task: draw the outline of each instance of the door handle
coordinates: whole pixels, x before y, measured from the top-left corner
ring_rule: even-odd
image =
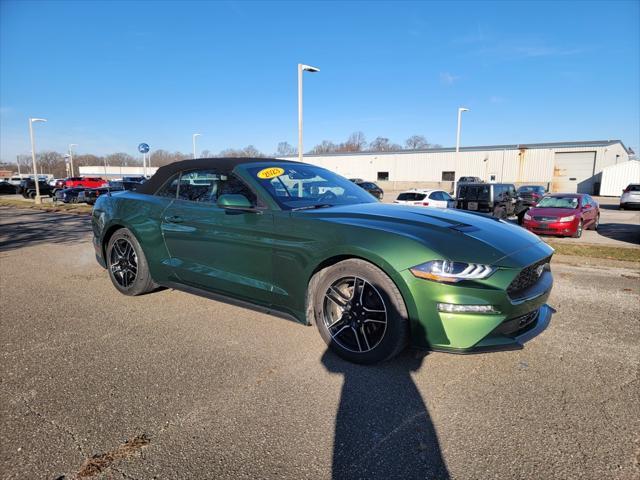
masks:
[[[176,216],[167,216],[163,219],[167,222],[172,223],[181,223],[183,222],[183,218],[180,216]]]

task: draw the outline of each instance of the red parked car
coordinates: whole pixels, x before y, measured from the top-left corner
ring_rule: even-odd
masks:
[[[101,178],[97,177],[69,177],[64,182],[63,188],[73,188],[77,187],[94,188],[99,188],[107,185],[109,183],[107,181]]]
[[[565,194],[559,193],[545,195],[534,207],[530,208],[524,216],[523,226],[529,230],[537,234],[580,237],[585,228],[597,230],[600,218],[600,211],[598,203],[587,194]]]

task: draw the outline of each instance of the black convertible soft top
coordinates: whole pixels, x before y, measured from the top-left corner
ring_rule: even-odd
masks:
[[[221,158],[206,158],[192,159],[176,162],[160,167],[150,179],[135,189],[136,193],[153,194],[172,176],[178,172],[188,170],[211,168],[219,169],[222,172],[231,172],[237,165],[249,163],[300,163],[294,161],[269,158],[239,157],[225,157]]]

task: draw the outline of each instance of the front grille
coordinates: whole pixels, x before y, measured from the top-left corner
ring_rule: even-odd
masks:
[[[539,314],[539,310],[535,310],[527,314],[512,319],[506,320],[495,329],[494,333],[512,336],[517,336],[531,328],[534,324]]]
[[[550,262],[551,256],[539,261],[523,269],[511,283],[507,289],[507,291],[510,297],[516,297],[523,291],[535,284],[539,279],[541,275],[537,271],[538,267],[542,266]]]
[[[557,221],[558,218],[557,217],[539,216],[533,216],[534,220],[539,221],[553,222]]]

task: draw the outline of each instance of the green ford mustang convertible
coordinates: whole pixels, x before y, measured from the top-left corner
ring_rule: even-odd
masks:
[[[550,261],[553,250],[536,236],[516,226],[478,214],[457,211],[381,204],[364,190],[343,177],[319,167],[291,161],[257,159],[218,158],[181,161],[161,168],[151,179],[136,190],[99,196],[92,215],[95,251],[99,263],[106,268],[115,287],[125,295],[138,295],[165,286],[290,316],[305,324],[315,323],[323,339],[338,355],[357,363],[376,363],[393,357],[407,345],[439,351],[469,353],[520,348],[548,326],[553,310],[546,303],[552,287]]]

